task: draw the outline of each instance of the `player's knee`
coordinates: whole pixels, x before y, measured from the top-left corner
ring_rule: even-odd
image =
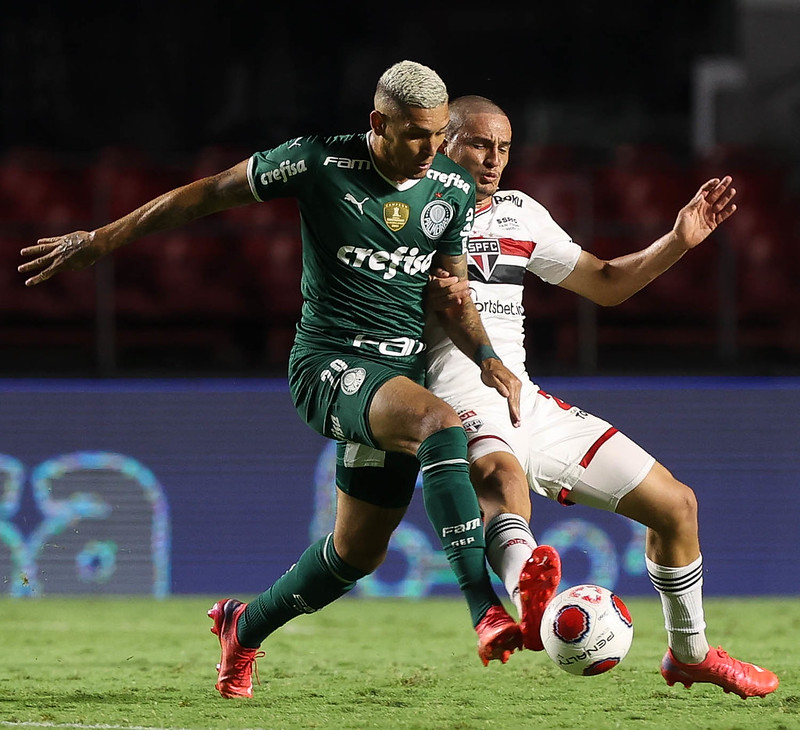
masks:
[[[695,532],[697,528],[697,522],[698,506],[696,496],[692,489],[679,481],[675,480],[664,501],[664,505],[660,512],[661,529],[672,533],[687,532]]]
[[[388,545],[380,546],[375,545],[371,546],[361,545],[355,546],[345,546],[339,550],[340,556],[345,563],[354,568],[366,574],[372,574],[384,561],[388,552]]]
[[[461,422],[457,414],[452,407],[443,401],[438,400],[428,402],[425,407],[421,409],[417,423],[420,431],[419,440],[423,441],[428,437],[439,431],[449,428],[456,427],[461,427]]]

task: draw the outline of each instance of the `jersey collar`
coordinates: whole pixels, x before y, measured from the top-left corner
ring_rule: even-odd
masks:
[[[484,202],[476,206],[476,216],[488,210],[492,205],[493,199],[490,195]]]

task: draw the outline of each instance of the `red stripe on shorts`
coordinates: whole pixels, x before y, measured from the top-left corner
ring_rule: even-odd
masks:
[[[613,427],[610,427],[591,447],[580,462],[580,466],[587,467],[596,454],[600,447],[612,436],[617,433],[617,429]]]
[[[572,506],[576,503],[568,499],[570,491],[567,487],[563,487],[557,496],[557,501],[561,504],[565,506]]]
[[[587,452],[580,462],[580,466],[586,468],[596,454],[600,447],[612,436],[617,432],[617,428],[611,427],[597,440]],[[564,506],[571,506],[576,503],[569,499],[570,490],[564,486],[557,496],[557,501]]]
[[[469,445],[471,446],[475,444],[480,441],[488,439],[494,439],[499,441],[507,446],[511,448],[505,440],[495,435],[481,435],[469,440]]]

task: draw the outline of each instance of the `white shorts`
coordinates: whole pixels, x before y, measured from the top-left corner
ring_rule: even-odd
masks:
[[[443,396],[458,412],[468,436],[470,463],[497,451],[512,453],[521,463],[532,491],[565,504],[578,503],[615,512],[619,500],[642,482],[656,461],[643,449],[607,422],[542,391],[530,381],[524,380],[521,395],[521,426],[515,429],[510,422],[507,401],[492,389],[485,387],[471,393],[468,404]]]

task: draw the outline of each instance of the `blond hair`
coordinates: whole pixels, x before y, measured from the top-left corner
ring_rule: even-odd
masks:
[[[413,61],[403,60],[386,69],[378,81],[374,98],[375,109],[384,113],[394,110],[399,111],[406,107],[416,107],[426,109],[436,108],[448,102],[448,93],[445,83],[434,70],[422,64]]]

